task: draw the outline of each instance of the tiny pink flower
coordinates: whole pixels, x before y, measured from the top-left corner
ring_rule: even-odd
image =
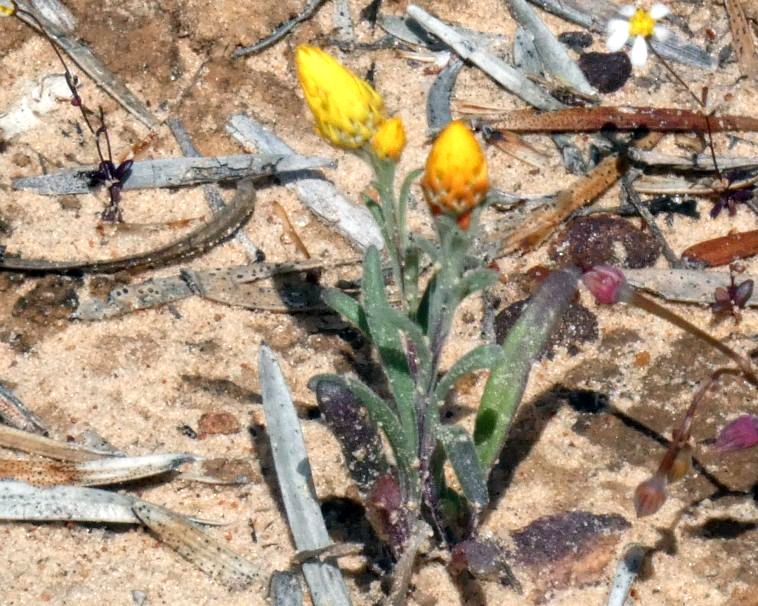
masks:
[[[614,304],[620,301],[626,301],[630,293],[630,289],[627,285],[625,276],[621,270],[612,266],[602,265],[597,265],[582,275],[582,279],[585,285],[595,297],[597,302],[601,304]]]
[[[726,452],[750,448],[758,445],[758,416],[754,415],[745,414],[734,420],[722,428],[716,440],[714,447],[721,452]]]

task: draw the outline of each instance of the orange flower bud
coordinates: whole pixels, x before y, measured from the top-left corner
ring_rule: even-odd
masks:
[[[478,142],[469,128],[462,121],[454,121],[447,126],[436,139],[429,154],[421,184],[425,197],[433,215],[444,213],[456,217],[460,227],[465,230],[469,225],[471,211],[484,200],[489,187],[486,159]]]

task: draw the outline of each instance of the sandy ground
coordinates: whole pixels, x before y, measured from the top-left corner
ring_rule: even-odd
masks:
[[[718,488],[698,472],[671,488],[671,498],[657,515],[637,521],[631,499],[632,490],[656,467],[664,448],[623,419],[626,415],[665,436],[688,404],[696,384],[724,361],[670,326],[630,309],[598,309],[584,292],[582,300],[597,316],[601,336],[572,356],[563,349],[534,367],[523,412],[500,468],[495,471],[493,504],[484,517],[484,533],[503,539],[540,517],[574,510],[623,516],[628,527],[603,539],[575,571],[563,563],[512,563],[525,589],[522,596],[496,582],[454,584],[440,562],[420,562],[409,600],[411,604],[603,604],[618,554],[631,542],[657,548],[643,580],[635,587],[634,604],[757,604],[756,564],[755,451],[718,458],[702,443],[737,413],[755,409],[755,392],[740,380],[732,382],[704,406],[694,431],[700,463],[732,493],[712,499]],[[264,339],[278,354],[302,417],[319,495],[332,513],[331,522],[337,540],[359,540],[365,533],[337,444],[316,414],[307,378],[321,371],[346,371],[367,349],[356,351],[336,333],[321,333],[303,318],[231,308],[197,298],[99,323],[67,321],[68,307],[44,304],[44,291],[74,289],[84,296],[94,280],[54,282],[0,276],[0,379],[49,424],[54,437],[75,439],[89,428],[128,453],[183,452],[248,460],[254,482],[235,488],[174,481],[144,483],[122,489],[175,510],[229,523],[210,532],[269,573],[287,568],[294,551],[273,482],[259,394],[256,354]],[[340,165],[327,176],[355,200],[370,176],[359,160],[329,147],[314,134],[293,73],[293,47],[300,42],[320,43],[333,27],[329,3],[285,40],[258,56],[231,61],[234,46],[253,42],[301,8],[301,2],[170,1],[159,3],[73,0],[67,4],[79,20],[78,33],[119,77],[159,115],[178,114],[205,155],[241,152],[223,128],[232,113],[246,112],[267,124],[302,153],[334,157]],[[264,587],[233,593],[208,578],[144,530],[79,525],[6,523],[0,526],[2,604],[132,604],[132,590],[145,592],[148,604],[265,604]],[[77,111],[63,102],[31,129],[0,147],[0,213],[11,229],[2,244],[28,258],[104,258],[140,251],[177,237],[177,229],[104,235],[96,229],[105,193],[58,199],[11,191],[10,179],[96,160],[90,136],[76,133]],[[388,50],[339,55],[362,75],[375,65],[376,86],[406,125],[409,141],[401,170],[422,165],[426,154],[424,101],[433,78],[418,64]],[[282,204],[312,256],[332,260],[354,255],[350,245],[309,214],[289,191],[275,185],[259,191],[256,212],[245,231],[272,261],[302,258],[272,206]],[[62,72],[46,41],[8,19],[0,21],[0,113],[27,93],[41,77]],[[203,216],[208,212],[200,188],[129,193],[123,199],[124,218],[129,223],[156,223]],[[549,192],[564,186],[568,178],[545,137],[529,138],[551,154],[541,171],[489,149],[493,185],[510,191]],[[707,218],[708,203],[702,200],[700,222],[682,216],[660,226],[676,252],[707,237],[756,228],[755,216],[743,206],[734,217]],[[603,103],[689,107],[686,94],[653,62]],[[710,85],[711,99],[731,114],[755,110],[756,83],[739,82],[736,64],[730,63],[711,74],[681,68],[685,80]],[[418,3],[470,28],[512,35],[515,26],[499,1]],[[85,78],[82,93],[90,106],[103,105],[118,157],[148,132]],[[679,306],[682,313],[744,351],[755,346],[758,314],[748,310],[739,326],[730,320],[715,324],[708,309]],[[701,41],[707,26],[716,31],[715,53],[729,40],[722,6],[681,1],[673,6]],[[502,92],[479,71],[463,71],[456,90],[457,99],[517,107],[520,103]],[[584,413],[546,395],[557,385],[606,393],[618,414]],[[379,580],[362,557],[345,561],[354,604],[374,604],[380,600]],[[446,364],[480,342],[480,302],[469,301],[459,319]],[[526,257],[506,259],[501,266],[512,279],[501,290],[502,307],[525,296],[518,274],[548,259],[545,247]],[[179,430],[185,424],[197,430],[201,415],[226,411],[240,422],[239,432],[192,439]],[[470,425],[484,376],[461,384],[453,416]],[[193,269],[238,264],[246,257],[233,241],[190,263]],[[145,156],[158,157],[180,154],[165,126]],[[755,156],[756,136],[748,134],[730,153]],[[415,226],[429,227],[427,212],[420,205],[412,211]],[[383,10],[401,15],[407,2],[386,1]],[[549,16],[545,20],[556,32],[576,29]],[[618,204],[616,187],[600,200],[609,207]],[[356,28],[361,41],[375,36],[364,22]],[[29,310],[17,302],[27,294],[34,303]],[[355,19],[364,3],[350,2]],[[726,137],[716,137],[718,148],[725,151]],[[668,139],[660,149],[677,151]]]

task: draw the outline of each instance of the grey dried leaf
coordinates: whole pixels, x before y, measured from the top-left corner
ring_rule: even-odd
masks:
[[[38,488],[23,482],[12,480],[0,480],[0,519],[22,521],[69,521],[102,523],[135,524],[140,522],[131,509],[137,499],[128,495],[110,492],[98,489],[68,486],[60,486],[49,488]]]
[[[362,251],[372,245],[381,250],[383,246],[383,238],[371,214],[365,206],[356,204],[350,201],[318,173],[313,171],[287,174],[280,181],[288,187],[295,190],[299,200],[320,219],[350,241]],[[273,133],[242,113],[231,117],[225,128],[231,135],[245,146],[256,148],[263,153],[278,154],[292,154],[293,150]]]
[[[726,288],[731,285],[730,273],[689,269],[666,269],[644,268],[642,269],[625,269],[624,274],[630,284],[636,288],[645,290],[669,300],[692,303],[704,304],[713,302],[715,290],[719,288]],[[758,276],[754,275],[740,274],[740,281],[749,280],[758,281]],[[758,297],[754,296],[745,304],[754,307],[758,307]]]
[[[299,421],[287,386],[273,352],[265,344],[260,347],[259,369],[265,417],[278,481],[290,528],[298,550],[317,550],[328,547],[331,543],[316,495],[307,454]],[[302,564],[302,568],[316,606],[345,606],[350,604],[350,598],[338,567],[334,562],[309,561]]]
[[[132,509],[135,516],[163,542],[173,549],[180,555],[212,578],[233,590],[243,589],[259,579],[259,569],[250,562],[227,548],[206,532],[201,529],[187,517],[149,503],[135,499]]]
[[[513,16],[533,37],[534,45],[547,72],[559,83],[577,93],[591,99],[597,98],[597,90],[589,84],[582,71],[578,66],[569,56],[565,48],[525,0],[508,0],[508,5]]]
[[[4,385],[0,383],[0,422],[22,431],[43,434],[47,434],[47,429],[41,420],[8,388]]]
[[[76,463],[67,463],[33,460],[0,459],[0,477],[13,479],[39,486],[65,485],[99,486],[122,483],[166,473],[175,469],[186,462],[195,461],[195,456],[186,454],[159,454],[133,457],[112,457]]]
[[[122,190],[145,189],[185,186],[222,181],[236,181],[241,179],[267,177],[283,173],[314,169],[334,165],[329,159],[292,155],[258,154],[209,157],[183,157],[136,161],[132,166],[129,178],[124,182]],[[45,175],[17,178],[12,183],[13,189],[32,190],[41,195],[87,194],[91,192],[90,175],[98,167],[86,166]]]
[[[407,14],[428,32],[440,39],[458,54],[461,58],[470,61],[478,67],[504,88],[538,109],[547,110],[560,109],[563,105],[517,70],[492,54],[483,46],[427,12],[418,6],[412,4],[407,7]]]
[[[58,460],[80,462],[103,458],[113,455],[110,451],[97,449],[76,444],[56,440],[10,427],[0,425],[0,446],[25,452],[31,454],[43,456]]]

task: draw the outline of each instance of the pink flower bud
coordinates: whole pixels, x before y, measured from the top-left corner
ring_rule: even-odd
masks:
[[[637,486],[634,496],[634,503],[636,511],[638,517],[643,517],[656,513],[667,499],[666,488],[666,479],[661,473],[656,473],[655,475]]]
[[[739,417],[722,428],[718,436],[714,447],[721,452],[725,452],[750,448],[758,445],[758,416],[745,414]]]
[[[620,269],[606,265],[597,265],[582,275],[582,279],[585,285],[595,297],[597,302],[601,304],[614,304],[620,301],[626,301],[629,295],[629,291],[624,274]]]

